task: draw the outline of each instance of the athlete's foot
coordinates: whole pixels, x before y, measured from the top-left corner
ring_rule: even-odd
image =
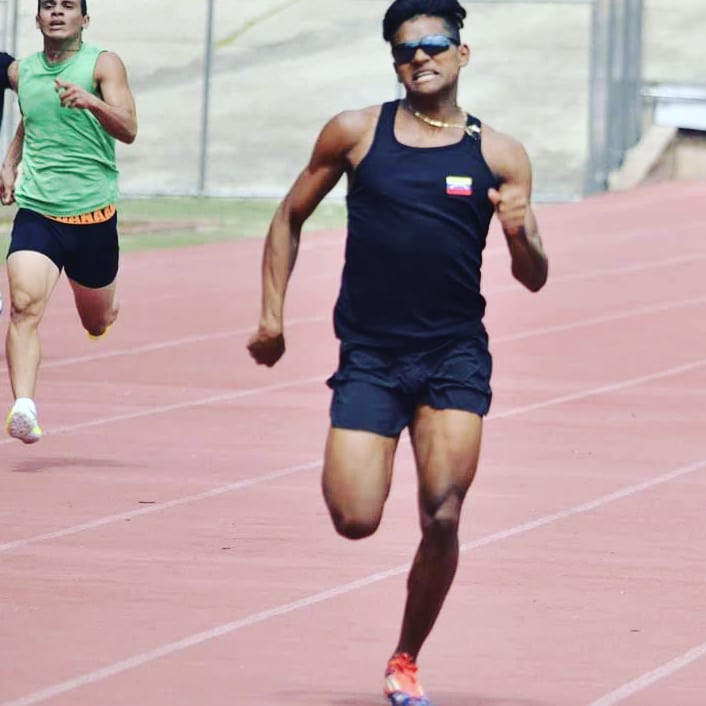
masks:
[[[384,694],[390,701],[393,706],[432,706],[432,702],[425,696],[418,677],[418,668],[413,658],[408,653],[396,653],[388,662],[385,674]]]
[[[37,419],[36,412],[29,407],[15,404],[8,414],[6,425],[7,432],[10,436],[19,440],[27,444],[32,444],[38,442],[41,438],[43,433]]]

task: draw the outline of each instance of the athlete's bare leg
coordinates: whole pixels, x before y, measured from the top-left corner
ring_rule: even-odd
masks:
[[[395,651],[409,654],[415,659],[436,621],[457,569],[459,553],[458,529],[462,505],[477,468],[482,432],[482,418],[474,414],[457,410],[437,410],[424,406],[419,409],[410,430],[418,469],[420,517],[422,536],[408,579],[408,592],[399,641]]]
[[[351,539],[359,539],[373,534],[380,523],[385,501],[389,493],[395,452],[399,440],[369,432],[334,428],[330,428],[327,441],[322,483],[324,496],[336,530],[342,535]]]
[[[41,349],[38,328],[52,293],[60,275],[60,269],[45,255],[32,251],[18,251],[11,254],[6,262],[10,289],[11,308],[6,340],[6,350],[11,388],[15,398],[27,398],[34,399],[41,356]]]
[[[77,310],[83,326],[91,336],[98,337],[104,334],[108,327],[112,325],[117,318],[119,309],[116,287],[116,281],[107,286],[100,288],[88,288],[72,280],[69,281],[73,291]]]

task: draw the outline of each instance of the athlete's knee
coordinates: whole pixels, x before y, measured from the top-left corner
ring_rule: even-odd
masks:
[[[425,537],[436,540],[442,543],[455,540],[457,536],[464,495],[460,490],[453,487],[441,495],[423,498],[422,523],[422,531]]]
[[[82,317],[82,325],[89,335],[95,337],[101,337],[107,330],[112,322],[109,322],[107,318],[101,319],[87,319]]]
[[[353,540],[362,539],[370,536],[375,533],[380,524],[381,518],[381,514],[348,512],[338,509],[331,509],[330,512],[333,523],[336,530],[341,536]]]
[[[33,295],[29,292],[23,289],[16,289],[12,291],[11,300],[11,318],[13,323],[37,323],[41,318],[45,308],[45,303],[43,299]]]
[[[87,312],[83,311],[79,313],[83,327],[92,336],[97,337],[103,335],[107,330],[117,319],[119,311],[117,305],[112,306],[102,311],[96,312]]]
[[[107,321],[99,322],[83,323],[84,328],[90,336],[95,337],[99,337],[106,333],[107,329],[112,325],[112,321]]]

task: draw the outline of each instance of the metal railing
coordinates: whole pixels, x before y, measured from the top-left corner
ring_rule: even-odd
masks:
[[[592,23],[589,138],[589,155],[586,169],[585,192],[590,193],[605,189],[610,173],[621,165],[627,150],[639,141],[642,131],[642,106],[643,0],[592,0]]]
[[[341,109],[394,98],[395,85],[379,26],[388,0],[209,0],[202,4],[190,3],[189,37],[179,45],[162,10],[134,0],[134,10],[142,23],[133,44],[117,33],[123,22],[108,21],[101,25],[101,17],[129,9],[131,0],[116,5],[88,7],[95,13],[87,37],[120,52],[128,67],[138,103],[140,134],[137,144],[119,153],[124,194],[276,195],[284,192],[307,156],[322,120]],[[468,33],[483,30],[475,39],[480,51],[472,56],[475,68],[462,89],[493,123],[522,140],[537,166],[535,196],[547,200],[572,198],[606,189],[609,173],[620,165],[626,151],[640,139],[642,123],[643,0],[466,0]],[[0,26],[6,49],[23,55],[40,48],[32,17],[37,8],[26,0],[0,0]],[[331,79],[329,93],[319,97],[316,73],[330,71],[331,60],[344,61],[338,84]],[[9,104],[0,138],[3,153],[16,124],[19,112]],[[531,24],[539,35],[559,39],[570,30],[576,46],[536,39],[522,28]],[[510,63],[502,69],[508,54],[517,54],[519,45],[532,66]],[[360,66],[360,90],[344,68],[354,60]],[[568,59],[556,58],[552,75],[542,76],[541,70],[558,50]],[[509,47],[487,35],[507,31]],[[217,35],[233,25],[241,28],[218,40]],[[301,62],[304,46],[312,51],[310,63]],[[564,128],[563,147],[557,148],[556,132]],[[196,21],[206,28],[201,37],[192,30]],[[344,57],[340,57],[341,37],[345,37]],[[490,79],[499,68],[506,72]]]

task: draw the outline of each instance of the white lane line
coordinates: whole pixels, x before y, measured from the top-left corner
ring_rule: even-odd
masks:
[[[231,337],[249,335],[254,329],[250,327],[205,334],[188,336],[119,350],[47,361],[42,364],[42,369],[49,369],[151,352],[175,347],[225,339]],[[685,256],[662,260],[635,264],[585,273],[581,272],[552,278],[551,283],[561,283],[603,277],[692,262],[697,259],[705,259],[706,255],[696,254]],[[289,327],[327,322],[331,321],[331,313],[323,315],[293,319],[288,322]],[[516,290],[521,291],[522,287],[518,282],[483,291],[486,297],[499,293]],[[663,311],[689,304],[690,300],[683,300],[687,303],[678,302],[656,305],[655,311]],[[556,330],[569,330],[572,324],[566,324],[564,328],[559,328]],[[652,309],[645,307],[640,314],[649,313]],[[1,365],[0,373],[8,371],[6,365]],[[630,317],[630,311],[625,311],[623,316]],[[614,316],[621,317],[619,312]]]
[[[494,336],[491,342],[495,344],[519,340],[536,336],[587,327],[655,313],[661,313],[684,307],[696,306],[706,303],[706,297],[694,297],[670,302],[624,310],[601,316],[589,317],[562,324],[524,331],[503,336]],[[158,351],[181,346],[203,343],[241,336],[248,335],[252,332],[252,328],[247,328],[190,336],[113,351],[48,361],[42,364],[42,369],[49,369]],[[294,319],[288,323],[289,327],[330,322],[331,315],[325,315]],[[0,373],[8,369],[0,367]]]
[[[250,334],[254,331],[254,327],[249,327],[205,334],[200,334],[141,345],[129,348],[47,361],[42,363],[42,370],[63,367],[72,365],[152,352],[182,346],[210,342]],[[314,323],[321,323],[331,320],[331,315],[294,319],[287,325],[292,326],[304,325]],[[0,372],[7,372],[7,366],[0,367]]]
[[[637,273],[652,269],[661,269],[683,264],[692,264],[696,261],[706,259],[706,253],[691,253],[686,255],[675,256],[675,257],[635,263],[614,267],[556,276],[551,279],[551,282],[559,282],[564,283],[590,279],[603,278],[609,276]]]
[[[573,321],[565,324],[559,324],[527,330],[501,336],[491,336],[491,344],[510,342],[547,334],[554,333],[619,321],[626,319],[659,313],[668,312],[678,308],[682,308],[706,304],[706,296],[701,296],[658,305],[639,307],[611,313],[600,316],[590,317]]]
[[[593,270],[585,272],[579,272],[562,275],[550,275],[548,286],[569,283],[642,272],[653,269],[668,268],[676,265],[687,264],[706,259],[706,253],[694,253],[689,255],[672,257],[662,260],[648,261],[599,270]],[[512,283],[507,285],[500,286],[489,290],[488,296],[498,293],[502,293],[515,290],[524,291],[520,283]]]
[[[706,358],[694,361],[653,373],[635,377],[618,382],[595,387],[569,394],[559,396],[546,400],[517,407],[501,412],[488,414],[487,419],[501,419],[569,402],[576,401],[603,394],[615,392],[646,383],[691,371],[706,366]]]
[[[671,311],[676,308],[700,305],[706,303],[706,297],[697,297],[654,306],[642,307],[597,317],[591,317],[566,324],[560,324],[523,331],[513,334],[492,337],[492,344],[512,342],[551,333],[562,332],[659,312]],[[48,435],[73,431],[114,422],[123,421],[161,413],[226,401],[254,394],[258,394],[306,383],[324,381],[326,377],[315,377],[307,380],[297,381],[208,397],[196,400],[111,417],[57,428],[48,433]],[[49,362],[44,367],[49,368],[158,350],[184,344],[208,341],[245,333],[245,329],[199,336],[187,337],[179,340],[153,344],[126,350]],[[317,323],[323,321],[325,317],[314,317],[310,319],[300,319],[298,323]],[[15,442],[10,439],[0,440],[0,446]],[[697,368],[701,363],[689,364]],[[605,388],[597,388],[600,393]],[[635,384],[629,381],[625,384]],[[567,401],[574,396],[568,396]]]
[[[134,510],[102,517],[69,527],[26,538],[0,544],[0,552],[5,552],[20,548],[43,541],[53,540],[111,524],[162,511],[219,496],[223,494],[248,488],[252,486],[292,475],[301,471],[322,468],[324,462],[320,459],[316,461],[289,467],[262,474],[198,493],[143,507]]]
[[[535,529],[578,514],[585,513],[611,503],[628,497],[706,468],[706,458],[688,465],[683,466],[659,476],[649,479],[614,492],[558,512],[547,515],[537,519],[509,529],[499,531],[490,536],[461,545],[462,551],[470,550]]]
[[[602,394],[616,392],[627,388],[689,371],[706,365],[706,358],[697,361],[674,367],[655,373],[633,378],[612,384],[590,388],[582,391],[512,408],[488,415],[488,420],[505,419],[529,412],[583,399]],[[325,378],[312,378],[284,384],[252,389],[229,394],[144,411],[65,427],[54,432],[71,431],[145,416],[217,402],[229,401],[233,399],[266,391],[278,390],[287,387],[315,382],[322,382]],[[17,540],[0,545],[0,553],[59,536],[63,537],[123,519],[121,514],[85,523],[54,532]],[[134,512],[143,515],[159,512],[170,507],[201,499],[203,494],[188,497],[184,502],[177,500],[167,503],[152,505]],[[267,476],[259,476],[252,479],[248,486],[260,483],[259,477],[267,481]],[[220,494],[221,490],[217,488],[206,493]],[[10,442],[18,443],[11,439],[4,442],[0,441],[0,445]],[[286,473],[287,469],[275,473]]]
[[[33,706],[49,699],[95,683],[149,663],[161,658],[190,648],[248,627],[307,608],[403,574],[409,570],[409,564],[404,564],[310,595],[298,600],[267,609],[163,645],[99,669],[53,685],[12,701],[4,702],[1,706]],[[596,509],[608,504],[706,468],[706,459],[697,462],[593,500],[486,536],[460,546],[460,552],[466,552],[513,537],[567,518]]]
[[[691,650],[663,665],[638,677],[606,695],[593,702],[588,706],[613,706],[645,689],[663,679],[670,676],[700,659],[706,657],[706,643]]]
[[[246,397],[314,383],[320,383],[326,380],[326,376],[317,376],[230,392],[172,404],[148,408],[143,410],[57,427],[45,433],[45,437],[119,422],[126,421],[213,404],[227,402]],[[18,442],[14,439],[10,438],[0,441],[0,446]]]

